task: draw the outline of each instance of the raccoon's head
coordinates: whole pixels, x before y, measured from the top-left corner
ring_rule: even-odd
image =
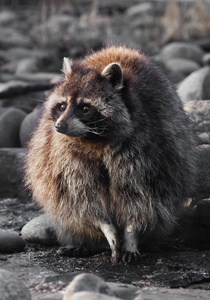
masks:
[[[47,104],[48,109],[50,109],[56,132],[59,134],[64,134],[70,137],[75,137],[92,139],[96,140],[107,139],[120,139],[128,137],[132,131],[132,124],[130,115],[126,106],[122,98],[123,82],[123,72],[121,66],[117,63],[111,63],[102,70],[84,67],[81,62],[72,63],[69,59],[64,58],[63,69],[65,76],[65,80],[52,94],[49,98]]]

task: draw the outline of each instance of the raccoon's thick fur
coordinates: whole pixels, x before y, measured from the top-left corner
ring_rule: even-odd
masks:
[[[29,144],[26,160],[26,183],[36,200],[52,217],[58,229],[59,240],[66,245],[78,240],[82,243],[99,240],[105,236],[111,249],[113,262],[119,259],[130,260],[139,256],[141,242],[146,242],[149,237],[154,236],[160,238],[171,231],[176,223],[186,198],[190,195],[195,173],[194,156],[195,147],[188,123],[180,101],[172,86],[162,73],[140,51],[123,47],[112,46],[101,50],[86,57],[82,60],[73,62],[64,57],[63,71],[65,75],[64,81],[55,88],[45,104],[40,122]]]

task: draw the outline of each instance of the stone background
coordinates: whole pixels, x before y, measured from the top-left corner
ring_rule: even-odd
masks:
[[[9,299],[62,299],[66,287],[75,275],[84,272],[100,275],[104,280],[114,282],[109,289],[99,279],[83,276],[81,287],[76,290],[71,287],[67,289],[65,299],[117,299],[133,299],[138,295],[138,299],[170,299],[174,298],[185,299],[196,297],[200,299],[209,299],[210,281],[210,189],[210,13],[210,0],[152,1],[128,0],[30,0],[0,0],[0,7],[0,269],[0,300]],[[62,60],[64,56],[79,59],[88,53],[111,44],[125,45],[142,49],[162,70],[177,88],[185,110],[192,122],[192,127],[196,134],[198,147],[200,155],[198,185],[192,198],[180,223],[180,228],[166,242],[162,249],[154,252],[150,249],[143,254],[141,262],[135,265],[126,265],[111,266],[107,252],[91,258],[70,258],[58,256],[53,227],[50,221],[30,199],[30,195],[22,185],[23,170],[22,169],[27,143],[39,119],[42,105],[49,91],[61,78]],[[99,288],[92,287],[91,294],[77,294],[86,289],[85,281],[99,283]]]

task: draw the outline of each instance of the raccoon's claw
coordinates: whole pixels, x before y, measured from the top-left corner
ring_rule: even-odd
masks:
[[[139,252],[140,251],[133,252],[129,252],[127,251],[123,254],[122,259],[124,263],[139,262],[140,260],[140,256],[141,256]]]
[[[113,264],[116,264],[120,262],[120,253],[121,252],[117,251],[113,254],[112,252],[112,255],[111,260]]]
[[[73,247],[61,247],[57,252],[58,255],[70,257],[83,257],[88,256],[88,252],[86,248],[82,248],[78,247],[79,248]]]

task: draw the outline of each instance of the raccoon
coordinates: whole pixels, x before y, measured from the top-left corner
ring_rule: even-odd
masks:
[[[76,248],[80,250],[87,244],[106,239],[110,247],[113,263],[120,260],[129,261],[139,259],[142,244],[155,237],[160,239],[173,230],[181,213],[184,202],[191,192],[196,172],[194,139],[180,101],[173,87],[151,60],[138,50],[120,46],[112,46],[88,55],[82,60],[72,62],[69,58],[64,58],[63,65],[64,81],[56,86],[44,105],[42,116],[29,144],[26,159],[26,184],[30,189],[35,199],[53,219],[57,227],[58,237],[61,244],[68,245],[80,241]]]

